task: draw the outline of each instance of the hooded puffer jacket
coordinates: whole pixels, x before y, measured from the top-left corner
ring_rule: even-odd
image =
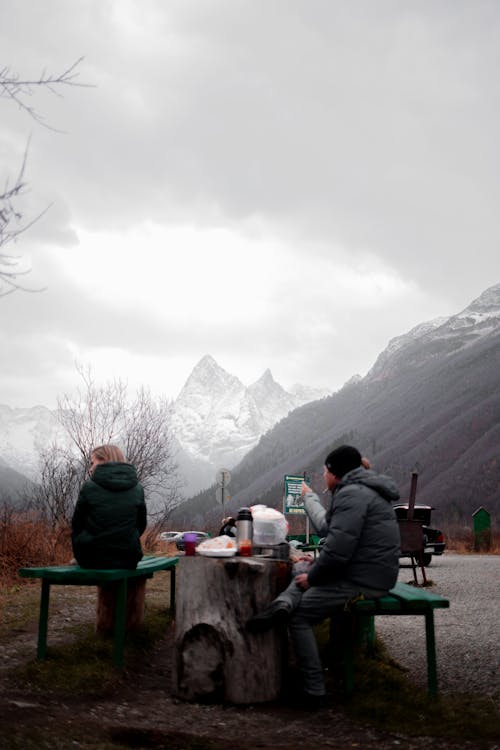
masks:
[[[72,540],[74,556],[81,567],[97,569],[125,568],[134,569],[143,555],[140,541],[140,537],[146,528],[147,516],[143,487],[139,484],[135,467],[127,463],[110,462],[97,465],[91,480],[84,483],[80,491],[72,521]]]
[[[330,507],[326,512],[314,493],[306,493],[304,500],[306,511],[317,532],[326,538],[319,555],[307,573],[310,586],[337,580],[348,581],[362,587],[387,591],[396,583],[399,567],[400,539],[398,523],[391,503],[399,498],[398,489],[391,478],[360,467],[347,473],[333,491]]]

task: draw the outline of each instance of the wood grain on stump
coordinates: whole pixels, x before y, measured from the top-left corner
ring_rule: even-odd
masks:
[[[263,634],[252,634],[244,626],[250,617],[264,608],[289,584],[291,567],[290,562],[260,558],[214,558],[197,555],[179,559],[175,630],[174,689],[177,696],[185,700],[246,704],[276,700],[280,696],[284,665],[287,655],[287,633],[273,630]]]
[[[127,593],[126,618],[126,632],[140,628],[144,622],[146,583],[146,577],[141,578],[133,578],[128,580]],[[114,631],[114,620],[116,604],[116,598],[117,584],[110,584],[106,586],[98,586],[98,592],[96,614],[96,632],[101,635],[111,635]]]

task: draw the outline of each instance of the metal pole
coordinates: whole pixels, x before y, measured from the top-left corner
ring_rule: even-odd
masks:
[[[50,582],[44,578],[42,578],[41,598],[39,618],[39,626],[37,648],[37,660],[44,660],[46,655],[47,632],[50,592]]]
[[[413,520],[415,501],[416,495],[416,491],[418,476],[418,471],[414,470],[411,477],[411,484],[409,500],[407,518],[409,520]]]
[[[310,529],[309,518],[306,512],[306,544],[309,544],[310,534]],[[305,471],[304,470],[303,475],[304,482],[306,482],[307,472]]]

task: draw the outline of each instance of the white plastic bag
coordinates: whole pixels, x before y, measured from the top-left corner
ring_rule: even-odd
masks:
[[[285,541],[288,530],[288,523],[282,513],[272,508],[262,505],[255,505],[250,508],[252,513],[253,525],[253,541],[255,545],[260,546],[275,545]]]

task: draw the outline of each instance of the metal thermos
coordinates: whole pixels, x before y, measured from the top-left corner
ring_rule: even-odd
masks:
[[[237,517],[236,529],[237,527],[236,543],[239,554],[243,556],[249,556],[252,554],[253,532],[253,521],[251,512],[249,508],[244,507],[239,510]]]

